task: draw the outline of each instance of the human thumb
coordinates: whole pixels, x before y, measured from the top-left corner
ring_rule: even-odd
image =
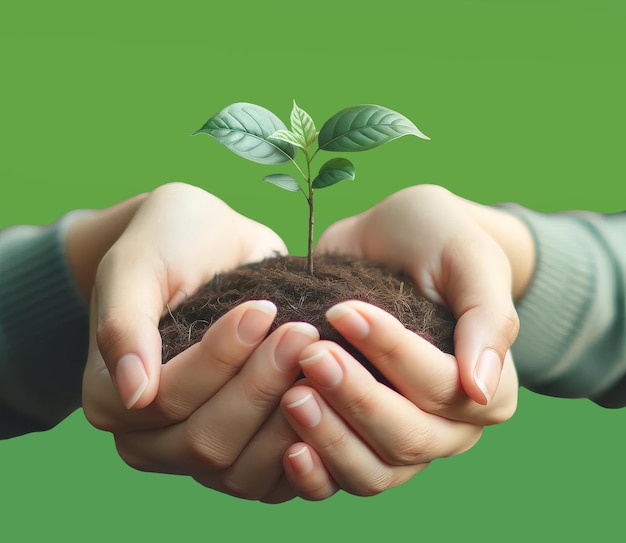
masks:
[[[485,405],[493,398],[498,387],[505,357],[516,337],[519,329],[519,321],[513,302],[511,291],[511,273],[508,261],[501,251],[493,244],[485,244],[481,250],[475,251],[470,246],[458,247],[453,250],[455,257],[448,261],[447,286],[442,289],[441,293],[457,319],[454,335],[454,348],[463,387],[468,396],[478,403]]]
[[[109,372],[123,404],[128,408],[141,408],[146,406],[156,397],[161,369],[161,339],[158,326],[164,302],[161,288],[154,272],[150,273],[137,263],[128,262],[127,258],[118,258],[114,255],[106,255],[99,267],[92,297],[92,328],[95,332],[95,341]]]
[[[345,218],[332,224],[323,232],[318,241],[315,250],[316,253],[338,253],[347,255],[351,255],[357,258],[363,258],[363,253],[361,239],[361,228],[360,215]]]

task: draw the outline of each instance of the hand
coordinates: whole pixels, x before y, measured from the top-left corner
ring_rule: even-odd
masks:
[[[517,334],[519,323],[512,299],[521,295],[530,278],[534,264],[534,248],[530,234],[518,220],[504,213],[468,202],[439,187],[423,185],[401,190],[365,212],[338,222],[324,232],[316,248],[318,252],[342,252],[385,264],[408,274],[422,292],[433,301],[448,304],[457,319],[455,334],[455,352],[461,375],[461,382],[468,396],[480,404],[487,404],[496,393],[504,359]]]
[[[461,387],[457,360],[407,329],[391,315],[376,307],[362,302],[350,301],[331,308],[327,315],[332,325],[374,364],[397,390],[393,390],[377,381],[361,364],[335,343],[319,341],[304,348],[299,362],[307,378],[284,394],[281,404],[285,416],[303,441],[294,444],[285,453],[284,466],[290,485],[304,498],[317,500],[327,498],[340,489],[362,496],[373,495],[403,483],[422,470],[434,459],[459,454],[473,446],[481,435],[483,426],[502,422],[510,418],[516,409],[518,384],[510,353],[506,353],[499,388],[487,406],[470,400]]]
[[[94,426],[113,433],[120,456],[131,466],[140,470],[189,475],[205,486],[239,497],[277,503],[299,496],[309,499],[325,499],[341,488],[359,495],[371,495],[403,482],[426,467],[432,458],[457,454],[472,446],[480,435],[482,425],[504,421],[514,413],[517,382],[508,356],[501,384],[490,406],[481,406],[469,400],[460,387],[455,360],[405,328],[386,312],[362,302],[346,302],[328,313],[331,323],[375,364],[399,391],[395,392],[378,382],[354,359],[334,343],[318,340],[317,331],[302,322],[283,325],[263,341],[276,311],[270,303],[252,301],[237,306],[209,328],[202,340],[164,365],[159,390],[152,404],[141,410],[127,410],[118,397],[93,336],[84,381],[84,413]],[[299,368],[298,361],[309,379],[290,389]],[[290,425],[276,408],[282,395],[282,406]],[[318,424],[314,420],[316,404],[321,410]]]
[[[172,308],[219,272],[286,251],[286,247],[280,238],[268,228],[237,213],[217,198],[198,188],[181,184],[170,184],[157,189],[145,198],[118,239],[103,257],[97,269],[92,300],[97,330],[97,344],[126,408],[142,408],[149,404],[157,394],[161,369],[161,340],[158,328],[159,321],[167,307]]]
[[[142,410],[128,410],[120,400],[103,359],[100,355],[93,332],[83,389],[83,406],[86,417],[96,427],[113,433],[120,456],[131,466],[139,470],[188,475],[205,486],[239,497],[275,502],[289,500],[297,495],[284,478],[282,457],[288,447],[299,439],[278,409],[281,397],[292,385],[299,372],[298,362],[300,351],[320,339],[315,327],[304,323],[289,323],[281,326],[264,340],[276,313],[275,305],[266,301],[250,301],[237,306],[212,325],[200,341],[165,364],[154,401]]]

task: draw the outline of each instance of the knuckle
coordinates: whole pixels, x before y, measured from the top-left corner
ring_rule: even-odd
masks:
[[[485,426],[500,424],[505,422],[512,418],[516,411],[517,405],[517,401],[509,400],[489,411],[485,418],[484,423]]]
[[[442,416],[453,415],[459,411],[459,405],[463,405],[462,395],[458,393],[457,389],[447,388],[446,389],[440,388],[433,392],[432,397],[419,402],[419,407],[423,410],[429,413]]]
[[[214,360],[213,369],[216,375],[221,378],[230,379],[239,371],[244,360],[231,356],[221,355]]]
[[[115,445],[119,456],[127,465],[136,470],[141,471],[150,471],[150,467],[144,458],[136,453],[133,448],[129,445],[123,437],[116,435],[115,438]]]
[[[231,451],[225,446],[220,444],[220,440],[214,439],[199,425],[189,421],[185,426],[185,439],[190,454],[197,462],[214,470],[222,471],[231,467],[235,459]]]
[[[244,396],[249,404],[256,410],[260,412],[264,412],[270,407],[275,407],[279,402],[283,391],[278,389],[275,383],[270,382],[259,379],[253,379],[249,380],[245,380],[242,384]]]
[[[394,478],[392,472],[384,467],[381,467],[373,471],[366,477],[363,485],[358,489],[354,493],[360,496],[367,497],[375,496],[394,486]]]
[[[179,195],[199,193],[200,189],[188,184],[181,182],[168,182],[154,189],[152,192],[153,197],[162,198],[168,200]]]
[[[174,423],[182,421],[189,416],[193,409],[189,401],[184,397],[178,394],[171,393],[162,395],[160,393],[155,399],[152,404],[154,408],[165,421],[167,423]]]
[[[412,185],[397,192],[397,198],[401,201],[405,201],[408,199],[414,199],[417,201],[421,201],[425,199],[449,197],[450,193],[448,190],[441,186],[425,183],[427,184]]]
[[[519,317],[517,313],[513,307],[512,307],[502,315],[503,322],[502,333],[504,341],[508,344],[517,337],[520,328],[520,324]]]
[[[389,464],[397,466],[405,466],[423,463],[425,458],[430,458],[432,451],[434,440],[433,431],[428,425],[424,424],[419,425],[415,425],[409,430],[400,435],[394,440],[387,443],[387,447],[383,453],[383,457]]]
[[[337,451],[343,451],[346,449],[349,437],[348,428],[344,427],[333,432],[328,438],[323,440],[318,444],[316,445],[316,449],[320,455],[320,456],[325,457],[327,452],[332,453],[333,456],[337,454]]]
[[[385,365],[390,365],[401,358],[402,346],[403,346],[401,341],[393,340],[395,341],[384,344],[380,344],[375,347],[377,347],[376,351],[371,354],[371,357],[375,359],[378,364]],[[399,329],[400,333],[406,330]]]
[[[469,450],[477,444],[482,435],[483,428],[480,426],[473,426],[469,434],[460,444],[455,450],[451,452],[448,456],[454,456],[459,455]]]
[[[219,341],[215,342],[214,334],[217,330],[214,323],[208,329],[200,341],[200,347],[204,356],[211,360],[211,371],[221,378],[229,379],[239,372],[248,357],[228,343],[225,349]]]
[[[429,413],[436,414],[447,414],[456,412],[459,405],[462,405],[466,397],[459,378],[450,378],[450,374],[446,368],[441,368],[439,372],[435,371],[430,377],[430,380],[424,382],[424,390],[428,390],[428,394],[424,394],[417,403],[418,407]],[[447,355],[453,362],[456,367],[456,359],[451,355]]]
[[[431,464],[428,462],[423,462],[409,468],[401,470],[390,468],[387,466],[380,466],[373,470],[365,477],[364,482],[359,488],[350,490],[351,493],[357,495],[365,497],[374,496],[405,483],[416,474],[425,470]]]
[[[186,186],[184,183],[173,181],[175,182],[169,182],[159,186],[153,192],[154,194],[167,193],[172,191],[176,191]]]
[[[375,396],[375,391],[374,387],[368,387],[367,389],[363,390],[349,398],[345,403],[342,410],[346,412],[346,417],[357,417],[361,418],[367,416],[374,411],[377,402]]]
[[[95,406],[88,402],[83,407],[84,416],[91,425],[96,428],[103,431],[112,432],[114,427],[113,418],[104,413]]]
[[[256,501],[262,498],[264,494],[253,488],[248,488],[246,484],[241,480],[232,476],[227,472],[221,476],[221,486],[226,493],[232,496],[243,499]]]

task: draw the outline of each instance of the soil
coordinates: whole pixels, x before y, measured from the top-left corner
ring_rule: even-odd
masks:
[[[296,321],[309,322],[319,330],[321,337],[339,343],[354,356],[381,381],[386,381],[361,353],[344,340],[324,319],[325,311],[338,302],[353,299],[369,302],[391,313],[408,328],[426,339],[445,352],[453,354],[454,318],[448,310],[423,297],[411,281],[401,274],[393,273],[381,266],[342,255],[316,256],[314,275],[306,273],[306,257],[279,256],[217,275],[198,292],[161,321],[160,328],[163,341],[163,357],[164,363],[191,345],[199,341],[210,325],[237,304],[247,300],[264,299],[273,301],[279,310],[270,332],[285,322]]]

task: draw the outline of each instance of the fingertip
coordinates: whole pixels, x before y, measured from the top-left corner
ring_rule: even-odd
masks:
[[[237,335],[240,341],[246,345],[255,345],[265,337],[269,328],[277,313],[277,309],[274,303],[268,300],[254,300],[246,302],[244,312],[239,321],[237,328]]]
[[[303,443],[292,445],[285,453],[285,459],[294,474],[299,475],[305,475],[311,472],[314,467],[313,458],[308,446]]]
[[[358,311],[353,306],[350,302],[343,302],[333,306],[327,310],[325,315],[328,321],[343,335],[352,339],[363,339],[368,335],[371,327],[367,319]]]
[[[127,409],[133,408],[141,397],[148,385],[149,379],[143,363],[138,355],[130,353],[122,356],[117,363],[114,370],[113,380],[123,403]]]
[[[472,400],[481,405],[487,405],[495,396],[500,383],[505,357],[514,339],[514,319],[503,318],[504,313],[489,309],[485,306],[481,306],[468,311],[459,318],[455,330],[455,356],[458,362],[462,386],[466,393]]]
[[[503,363],[498,353],[493,348],[484,348],[477,357],[473,357],[476,362],[472,363],[472,359],[457,353],[455,357],[459,366],[459,370],[461,385],[466,395],[473,401],[480,405],[485,406],[491,402],[497,393],[499,386],[503,367]]]
[[[283,463],[286,475],[291,485],[302,499],[313,501],[317,501],[329,498],[340,489],[324,465],[316,451],[307,444],[299,441],[288,448],[283,457]]]
[[[498,387],[499,382],[502,369],[502,362],[497,352],[490,348],[485,348],[479,356],[474,368],[473,377],[475,384],[480,390],[484,398],[484,402],[478,402],[484,405],[488,404],[494,396]]]
[[[128,327],[126,335],[120,335],[103,334],[98,339],[98,347],[109,372],[120,400],[127,409],[140,409],[150,404],[156,395],[159,385],[162,362],[161,355],[161,337],[159,331],[150,322],[144,327],[140,326]]]

